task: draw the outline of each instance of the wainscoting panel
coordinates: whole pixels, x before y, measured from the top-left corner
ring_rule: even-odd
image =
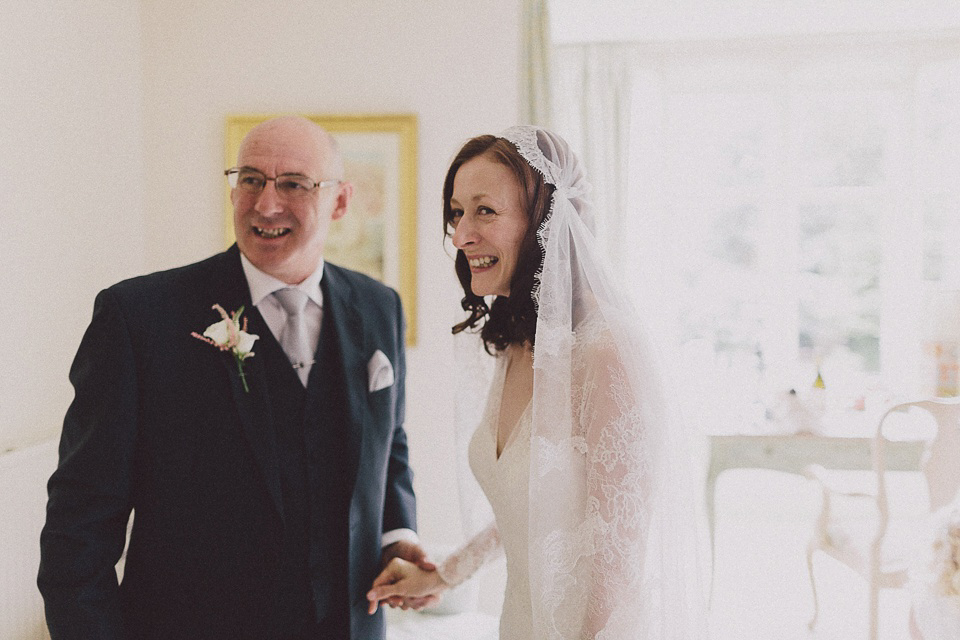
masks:
[[[44,520],[46,500],[46,482],[57,464],[57,439],[0,455],[0,638],[12,640],[49,640],[44,621],[42,600],[35,584],[39,562],[39,536]]]

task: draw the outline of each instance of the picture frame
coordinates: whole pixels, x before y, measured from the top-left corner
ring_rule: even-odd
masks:
[[[416,241],[417,117],[413,114],[381,114],[303,115],[327,130],[337,141],[344,161],[345,179],[354,185],[354,194],[346,215],[332,223],[324,252],[324,259],[341,266],[362,272],[396,289],[404,305],[407,318],[406,343],[412,347],[417,342],[417,250]],[[256,125],[274,117],[274,115],[229,115],[226,124],[225,169],[235,166],[240,145],[247,133]],[[228,245],[234,243],[233,212],[228,186],[225,197],[225,238]]]

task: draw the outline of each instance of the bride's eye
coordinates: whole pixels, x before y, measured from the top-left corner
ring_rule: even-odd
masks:
[[[484,206],[480,206],[477,210],[478,214],[484,215],[491,214],[495,214],[496,212],[492,209],[488,207]]]

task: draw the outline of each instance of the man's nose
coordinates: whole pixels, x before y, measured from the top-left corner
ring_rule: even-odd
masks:
[[[276,189],[276,184],[274,180],[268,180],[259,194],[258,194],[255,207],[258,213],[265,215],[279,212],[282,209],[280,197]]]

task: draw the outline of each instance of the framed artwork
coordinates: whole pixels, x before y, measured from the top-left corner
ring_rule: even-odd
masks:
[[[324,260],[359,271],[395,288],[401,296],[407,316],[407,345],[415,345],[417,335],[416,266],[417,262],[416,231],[417,121],[413,114],[393,114],[359,115],[305,115],[333,135],[339,144],[345,167],[345,179],[354,185],[354,194],[346,215],[332,223],[324,253]],[[235,165],[240,144],[247,133],[256,125],[275,116],[267,115],[236,115],[227,117],[225,169]],[[232,205],[227,187],[225,199],[225,234],[228,245],[234,242]]]

